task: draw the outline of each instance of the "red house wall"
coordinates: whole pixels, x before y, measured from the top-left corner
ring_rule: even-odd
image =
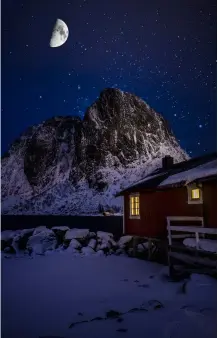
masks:
[[[205,222],[205,226],[209,227],[213,227],[216,228],[217,226],[217,181],[213,181],[215,182],[207,182],[207,184],[204,184],[203,187],[204,204],[203,207]]]
[[[204,217],[205,221],[205,226],[212,227],[217,227],[216,218],[216,212],[217,208],[216,203],[216,184],[214,183],[205,183],[203,187],[203,204],[188,204],[188,193],[186,187],[161,191],[147,192],[140,192],[140,219],[130,219],[129,216],[130,211],[129,208],[129,194],[124,195],[125,201],[125,233],[142,236],[155,237],[159,237],[166,236],[166,216],[197,216]]]

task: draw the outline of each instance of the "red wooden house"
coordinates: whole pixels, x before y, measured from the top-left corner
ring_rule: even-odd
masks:
[[[156,170],[142,180],[127,188],[115,196],[124,196],[124,205],[123,230],[124,234],[154,238],[163,238],[167,236],[167,220],[169,217],[176,216],[178,220],[183,220],[191,216],[201,220],[204,227],[213,228],[217,228],[217,155],[216,153],[173,164],[173,157],[167,156],[162,160],[162,167]],[[191,224],[195,226],[200,224]]]

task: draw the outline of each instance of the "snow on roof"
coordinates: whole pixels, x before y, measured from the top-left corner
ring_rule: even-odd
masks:
[[[197,179],[204,178],[217,174],[217,160],[214,160],[189,170],[178,173],[170,176],[159,184],[159,187],[163,187],[163,186],[175,184],[175,183],[186,182],[186,184],[190,183]]]

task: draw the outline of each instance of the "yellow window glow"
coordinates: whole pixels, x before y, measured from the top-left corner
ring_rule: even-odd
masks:
[[[200,189],[196,188],[197,189],[192,189],[191,192],[191,199],[195,200],[196,199],[200,199]]]
[[[130,196],[130,215],[133,216],[138,216],[140,215],[139,210],[139,196]]]

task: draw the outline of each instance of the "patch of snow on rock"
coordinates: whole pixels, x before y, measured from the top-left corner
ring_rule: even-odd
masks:
[[[67,248],[80,249],[82,247],[80,243],[79,244],[79,240],[78,242],[77,240],[73,238],[70,242],[69,245],[69,247]]]
[[[51,230],[55,230],[66,231],[71,229],[67,226],[55,226],[51,228]]]
[[[89,235],[89,230],[87,229],[81,229],[73,228],[75,229],[71,229],[66,232],[65,236],[65,240],[78,239],[84,239],[88,237]]]
[[[118,244],[118,245],[120,248],[124,248],[126,245],[127,244],[132,240],[132,236],[126,235],[128,236],[123,236],[119,239]]]
[[[92,248],[87,246],[88,247],[83,247],[81,251],[82,254],[86,256],[88,256],[94,254],[95,252]]]
[[[50,232],[52,231],[45,226],[37,226],[39,227],[35,228],[33,235],[36,235],[41,232]]]
[[[100,231],[97,232],[97,237],[103,240],[108,241],[112,239],[113,239],[113,234],[111,233]]]
[[[37,234],[30,237],[27,243],[27,248],[31,253],[38,254],[44,254],[46,251],[51,250],[55,250],[57,246],[57,240],[55,235],[50,229],[50,232],[46,231],[43,231]]]
[[[92,239],[94,238],[90,239],[89,244],[88,242],[88,247],[92,248],[94,251],[97,245],[97,243],[96,239]]]

